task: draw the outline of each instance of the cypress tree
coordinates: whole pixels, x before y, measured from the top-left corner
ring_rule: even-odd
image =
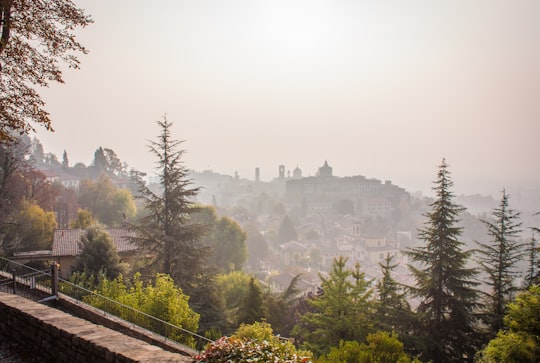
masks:
[[[417,285],[411,289],[412,295],[419,299],[419,305],[416,311],[418,319],[415,334],[424,340],[421,347],[423,360],[431,360],[435,363],[446,362],[458,362],[472,359],[475,351],[474,343],[475,331],[475,310],[478,306],[478,292],[476,288],[479,283],[475,281],[476,269],[466,267],[472,253],[463,249],[464,243],[459,240],[463,229],[457,225],[459,215],[464,209],[453,202],[454,195],[450,189],[453,185],[446,161],[442,160],[433,189],[437,196],[430,205],[431,211],[425,214],[426,220],[423,228],[419,229],[419,238],[426,244],[420,247],[411,248],[406,252],[412,263],[409,267]]]

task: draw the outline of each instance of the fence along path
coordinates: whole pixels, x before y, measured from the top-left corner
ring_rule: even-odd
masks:
[[[84,288],[69,281],[59,278],[56,263],[51,264],[51,269],[42,271],[34,269],[0,256],[0,291],[13,293],[35,301],[43,302],[74,299],[79,302],[79,306],[87,305],[85,299],[97,300],[102,309],[98,309],[88,305],[87,310],[99,310],[102,316],[111,315],[128,323],[139,327],[161,336],[161,340],[182,346],[183,351],[195,353],[203,349],[209,343],[214,341],[193,332],[172,324],[133,308]]]

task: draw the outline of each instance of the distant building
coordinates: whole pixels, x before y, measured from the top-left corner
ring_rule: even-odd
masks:
[[[332,174],[333,170],[332,167],[329,166],[327,161],[325,161],[324,165],[319,168],[317,173],[316,176],[321,177],[330,177],[334,176]]]
[[[63,277],[68,277],[72,274],[76,263],[77,257],[81,252],[81,238],[86,231],[82,229],[58,229],[54,232],[52,249],[50,257],[60,264]],[[133,237],[133,233],[123,228],[107,228],[102,229],[109,234],[115,247],[117,252],[123,261],[133,265],[138,247],[130,241],[129,237]]]
[[[301,169],[297,166],[296,167],[293,171],[293,177],[294,179],[298,179],[302,178],[302,173]]]
[[[278,170],[279,174],[278,174],[279,179],[285,179],[285,166],[283,165],[279,165],[279,169]]]
[[[299,264],[307,259],[309,254],[309,250],[307,246],[303,244],[296,241],[291,241],[286,243],[281,246],[280,255],[280,263],[284,266],[298,265]]]
[[[333,176],[333,169],[326,160],[324,165],[319,168],[315,177],[294,178],[286,180],[286,195],[289,203],[307,207],[307,211],[331,211],[344,214],[351,213],[360,216],[377,216],[386,217],[390,216],[394,210],[408,206],[410,196],[404,189],[394,185],[389,180],[384,183],[376,179],[369,179],[363,176],[341,177]]]
[[[59,168],[51,169],[43,169],[39,171],[44,174],[46,178],[47,182],[52,183],[50,184],[58,183],[62,184],[65,188],[72,189],[78,191],[80,183],[81,178],[73,175],[69,173],[63,171]]]
[[[57,262],[60,266],[63,278],[69,278],[73,272],[77,260],[77,256],[81,254],[81,237],[87,232],[82,229],[70,229],[67,228],[55,230],[53,238],[52,250],[20,252],[13,255],[12,259],[20,263],[25,264],[34,261],[42,261],[49,264],[53,261]],[[112,240],[114,246],[122,261],[132,265],[135,263],[138,247],[130,241],[129,237],[133,237],[134,233],[122,228],[104,228],[103,230],[108,233]]]

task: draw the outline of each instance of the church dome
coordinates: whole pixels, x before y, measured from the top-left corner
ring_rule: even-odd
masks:
[[[332,175],[332,167],[328,165],[328,163],[329,162],[325,161],[324,165],[320,167],[317,174],[318,176],[327,177],[331,177]]]

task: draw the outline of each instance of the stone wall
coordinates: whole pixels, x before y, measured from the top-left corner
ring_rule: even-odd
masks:
[[[95,324],[101,325],[126,335],[146,342],[152,345],[159,346],[165,350],[187,356],[197,355],[197,351],[179,343],[172,341],[150,331],[142,328],[134,324],[129,323],[113,315],[108,314],[101,310],[63,294],[59,294],[60,296],[59,300],[51,300],[45,303],[50,306],[91,322]]]
[[[52,362],[79,362],[83,363],[92,362],[130,363],[135,362],[191,362],[190,358],[174,353],[166,351],[159,347],[125,335],[121,333],[68,314],[61,311],[12,294],[0,293],[0,332],[18,342],[22,345],[41,352],[44,360]]]

